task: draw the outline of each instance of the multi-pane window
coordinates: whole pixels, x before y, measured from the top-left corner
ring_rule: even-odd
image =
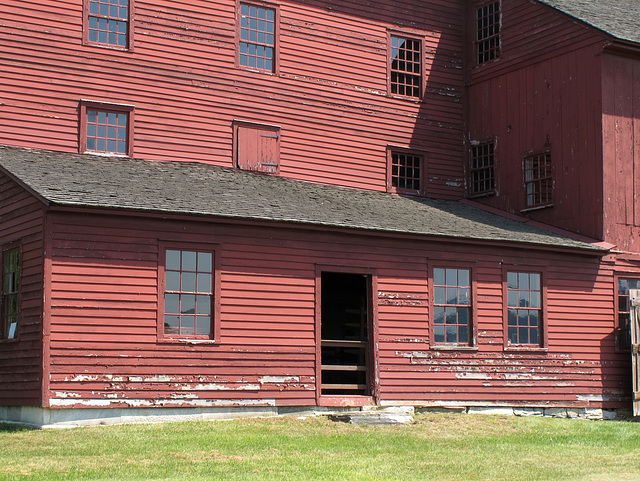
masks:
[[[471,150],[470,183],[470,194],[477,195],[494,193],[495,189],[495,143],[492,141],[472,145]]]
[[[89,0],[88,5],[88,41],[92,43],[123,48],[127,48],[129,44],[129,0]]]
[[[421,98],[422,82],[421,40],[394,35],[390,35],[390,94],[416,98]]]
[[[618,316],[616,329],[617,339],[617,346],[619,350],[628,350],[631,348],[630,311],[630,289],[640,289],[640,279],[632,279],[618,278]]]
[[[423,187],[422,184],[422,156],[417,154],[398,152],[391,152],[390,165],[390,182],[392,190],[419,193]]]
[[[2,257],[3,268],[2,291],[2,330],[0,330],[0,336],[6,339],[16,339],[19,317],[20,267],[20,249],[11,249],[3,252]]]
[[[213,278],[213,252],[208,252],[167,249],[165,259],[164,325],[164,335],[169,336],[181,336],[210,338],[212,334]]]
[[[476,30],[477,34],[476,39],[478,65],[499,57],[501,48],[500,41],[501,16],[500,5],[500,1],[495,1],[477,8],[476,13]]]
[[[470,269],[442,268],[434,268],[433,272],[434,302],[434,343],[469,344],[470,340],[471,318],[471,292]]]
[[[275,9],[263,7],[263,6],[241,3],[240,6],[240,30],[239,53],[239,64],[245,67],[269,71],[274,71],[275,63],[275,35],[276,13]]]
[[[524,157],[524,178],[526,198],[526,207],[537,207],[550,205],[553,201],[552,195],[553,187],[551,157],[550,152],[545,152]]]
[[[86,110],[86,151],[91,152],[127,155],[128,151],[129,112],[103,110],[99,110],[88,108]]]
[[[513,345],[540,345],[541,341],[542,311],[542,297],[541,274],[537,273],[517,272],[507,272],[507,328],[508,344]]]

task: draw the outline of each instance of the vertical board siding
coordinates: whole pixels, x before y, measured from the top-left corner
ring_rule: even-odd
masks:
[[[503,2],[502,54],[499,59],[471,69],[468,93],[470,141],[482,141],[494,137],[496,141],[496,195],[479,200],[506,211],[525,215],[537,221],[553,225],[597,239],[604,239],[606,233],[603,229],[603,190],[601,120],[602,95],[600,89],[602,75],[601,52],[604,39],[594,31],[572,21],[569,17],[540,4],[523,0]],[[542,152],[547,149],[551,152],[554,185],[552,207],[527,212],[524,193],[523,157],[528,153]]]
[[[40,5],[30,2],[8,2],[0,32],[3,79],[0,92],[6,100],[0,108],[0,135],[8,145],[35,147],[73,152],[78,150],[78,102],[83,99],[135,105],[134,156],[152,160],[198,161],[227,165],[232,163],[232,123],[233,119],[278,125],[282,128],[280,175],[292,178],[376,190],[386,189],[386,148],[390,144],[429,150],[428,195],[447,198],[461,197],[463,191],[462,138],[462,2],[369,2],[365,10],[357,1],[277,2],[280,11],[278,75],[255,72],[235,67],[236,1],[230,0],[184,3],[161,1],[151,3],[138,0],[133,21],[133,50],[123,51],[82,44],[82,2],[57,2],[54,14],[42,18]],[[387,29],[401,30],[424,38],[426,81],[424,102],[392,98],[387,95]]]
[[[627,251],[638,252],[640,248],[640,206],[638,198],[640,193],[640,181],[638,177],[640,173],[640,123],[638,119],[640,115],[640,63],[637,59],[607,53],[603,58],[603,81],[602,85],[603,113],[602,135],[605,148],[604,155],[604,199],[605,211],[609,213],[605,220],[605,229],[608,241]]]
[[[606,407],[625,407],[629,394],[626,383],[629,360],[614,351],[614,289],[611,265],[592,258],[573,255],[548,254],[532,249],[497,248],[374,236],[243,225],[57,213],[52,228],[51,354],[49,403],[53,407],[147,406],[316,405],[316,267],[370,271],[376,278],[375,304],[380,402],[415,402],[424,404],[445,402]],[[156,339],[158,240],[217,245],[220,286],[219,338],[212,344],[167,343]],[[428,267],[467,264],[475,271],[477,342],[475,350],[438,351],[431,346]],[[534,268],[552,264],[546,271],[548,344],[544,352],[504,349],[502,267],[510,264]]]
[[[22,255],[21,269],[19,336],[17,340],[0,340],[0,405],[9,406],[15,405],[40,406],[42,397],[42,321],[43,269],[43,208],[41,204],[4,175],[0,175],[0,217],[2,221],[0,231],[0,245],[20,241]]]

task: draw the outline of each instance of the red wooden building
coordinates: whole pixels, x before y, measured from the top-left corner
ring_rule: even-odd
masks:
[[[233,0],[178,2],[170,0],[77,0],[47,4],[21,0],[0,0],[4,15],[0,31],[0,247],[0,419],[43,425],[230,416],[372,406],[416,406],[599,417],[630,409],[632,396],[628,290],[640,286],[640,204],[636,201],[640,91],[640,6],[631,1],[525,0],[457,1]]]

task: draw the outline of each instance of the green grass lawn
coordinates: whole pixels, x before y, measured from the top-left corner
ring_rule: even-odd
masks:
[[[276,418],[229,421],[117,426],[58,430],[30,430],[0,423],[0,480],[32,479],[151,480],[177,479],[198,480],[403,480],[640,480],[640,423],[452,414],[417,415],[415,424],[404,426],[358,426],[332,422],[324,418]]]

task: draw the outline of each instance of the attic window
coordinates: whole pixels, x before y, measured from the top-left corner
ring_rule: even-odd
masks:
[[[88,102],[82,102],[81,107],[80,146],[80,152],[128,156],[132,155],[132,127],[133,107],[123,105]]]
[[[526,197],[526,208],[544,207],[552,205],[553,200],[552,195],[553,186],[552,173],[551,156],[550,152],[544,152],[525,157],[524,162],[524,178]]]
[[[476,13],[476,18],[477,22],[476,27],[477,33],[476,40],[478,64],[484,63],[499,57],[501,46],[500,32],[501,26],[501,18],[500,1],[495,1],[477,8]]]
[[[389,81],[389,92],[394,95],[420,99],[422,90],[422,43],[420,39],[411,38],[404,36],[390,35]]]
[[[495,193],[495,141],[480,143],[471,146],[470,182],[470,191],[471,195],[487,195]]]
[[[89,0],[85,0],[85,7],[88,12],[87,17],[86,39],[88,43],[120,48],[125,49],[129,47],[130,11],[129,0]]]
[[[400,193],[423,193],[424,187],[423,183],[424,171],[424,163],[422,154],[408,150],[401,150],[390,150],[389,156],[388,191]]]
[[[260,5],[240,3],[240,24],[239,55],[238,60],[240,66],[271,72],[275,71],[276,35],[276,10]]]

